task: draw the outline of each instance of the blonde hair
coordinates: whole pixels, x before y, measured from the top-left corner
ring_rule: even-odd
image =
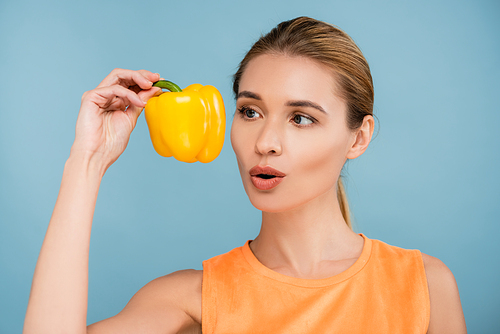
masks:
[[[263,54],[281,54],[289,56],[296,56],[309,58],[318,61],[331,69],[337,84],[338,96],[343,99],[346,104],[347,114],[346,121],[348,129],[357,130],[361,125],[365,116],[373,114],[374,90],[369,66],[361,51],[350,37],[340,29],[330,24],[307,17],[299,17],[294,19],[280,23],[268,33],[262,36],[251,48],[241,62],[238,69],[233,78],[233,92],[237,97],[241,77],[251,59]],[[342,214],[348,226],[352,229],[350,213],[347,197],[340,175],[337,184],[337,196]]]

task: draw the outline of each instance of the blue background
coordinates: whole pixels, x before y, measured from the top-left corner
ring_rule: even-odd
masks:
[[[82,92],[93,88],[114,68],[149,69],[183,86],[196,82],[217,86],[225,99],[229,126],[234,110],[230,79],[245,52],[258,37],[282,21],[305,14],[337,25],[354,37],[371,65],[376,94],[375,111],[381,126],[367,153],[347,165],[347,184],[357,232],[406,248],[417,248],[444,261],[454,273],[458,283],[469,333],[499,333],[500,315],[498,216],[500,212],[499,151],[500,2],[496,1],[290,1],[65,1],[0,1],[0,333],[21,333],[34,268],[56,198],[65,161],[69,154]],[[209,164],[187,164],[157,156],[152,147],[143,114],[125,152],[108,171],[102,183],[95,214],[90,257],[89,323],[117,314],[138,289],[156,277],[184,268],[201,269],[201,261],[231,249],[254,237],[259,230],[260,212],[253,208],[244,193],[229,139],[218,159]]]

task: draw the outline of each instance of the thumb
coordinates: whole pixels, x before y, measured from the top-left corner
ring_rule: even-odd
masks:
[[[153,88],[147,90],[143,90],[138,93],[139,98],[146,103],[150,98],[156,95],[162,91],[162,89],[158,87],[151,87]],[[133,113],[136,118],[138,118],[143,109],[134,105],[130,105],[127,111]]]

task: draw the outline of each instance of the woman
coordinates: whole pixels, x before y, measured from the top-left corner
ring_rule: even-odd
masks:
[[[255,44],[243,60],[234,78],[237,112],[232,124],[231,139],[245,189],[253,205],[262,211],[262,226],[259,235],[250,243],[204,262],[203,271],[191,270],[180,271],[154,280],[141,289],[118,315],[87,327],[87,333],[163,333],[194,332],[213,333],[465,333],[466,329],[455,279],[447,267],[439,260],[414,250],[404,250],[354,233],[350,228],[349,212],[340,176],[345,161],[359,156],[367,149],[373,133],[373,88],[368,64],[354,42],[342,31],[328,24],[308,18],[302,17],[280,24]],[[64,170],[60,192],[36,268],[24,328],[25,333],[86,332],[88,252],[93,212],[100,182],[106,170],[123,152],[145,102],[160,91],[151,85],[161,77],[148,71],[133,71],[116,69],[105,78],[97,88],[84,94],[76,128],[76,138]]]

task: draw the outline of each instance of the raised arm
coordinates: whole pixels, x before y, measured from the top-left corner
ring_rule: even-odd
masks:
[[[81,106],[77,122],[75,140],[64,169],[60,190],[36,266],[25,320],[23,333],[86,333],[89,246],[92,220],[101,179],[107,169],[121,154],[127,145],[130,135],[147,100],[160,91],[152,86],[152,82],[159,80],[159,75],[146,71],[135,71],[115,69],[96,88],[83,94]]]

